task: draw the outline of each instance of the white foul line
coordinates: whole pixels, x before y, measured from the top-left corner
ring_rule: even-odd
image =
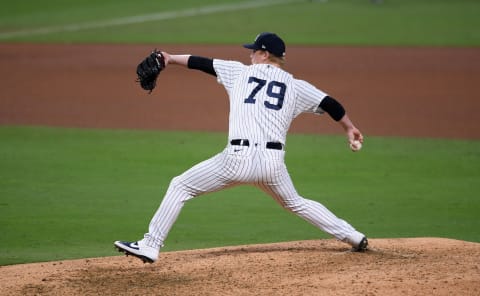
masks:
[[[175,11],[171,11],[120,18],[103,21],[75,24],[53,27],[47,27],[29,30],[25,30],[0,33],[0,39],[7,39],[11,38],[55,33],[66,32],[73,32],[83,30],[109,27],[163,20],[204,15],[222,12],[234,11],[283,4],[297,2],[300,0],[267,0],[265,1],[256,1],[244,2],[233,4],[225,4],[188,9]]]

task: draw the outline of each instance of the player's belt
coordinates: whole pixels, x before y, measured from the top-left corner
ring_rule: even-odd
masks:
[[[241,146],[250,146],[250,144],[248,139],[234,139],[230,141],[231,146],[232,145]],[[282,150],[283,148],[283,144],[279,142],[267,142],[265,147],[269,149]]]

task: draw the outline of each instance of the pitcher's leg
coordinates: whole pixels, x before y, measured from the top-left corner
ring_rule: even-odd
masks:
[[[148,233],[145,234],[144,239],[147,245],[157,248],[162,246],[168,234],[179,215],[181,210],[186,202],[191,199],[204,193],[216,191],[233,184],[229,175],[224,172],[225,168],[233,165],[225,162],[225,155],[221,153],[196,165],[179,176],[175,177],[171,182],[167,191],[158,209],[151,220]]]
[[[177,177],[172,180],[160,205],[150,222],[148,233],[144,234],[144,239],[147,245],[160,249],[168,234],[178,217],[183,206],[186,201],[194,197],[195,196],[191,195],[183,188],[179,185]]]
[[[354,246],[359,243],[363,239],[364,235],[358,231],[352,226],[344,220],[339,218],[319,202],[301,197],[297,192],[285,167],[273,182],[259,186],[286,209],[292,212],[329,234],[340,240],[348,243]]]

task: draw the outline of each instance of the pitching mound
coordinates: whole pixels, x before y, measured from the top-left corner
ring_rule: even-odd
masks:
[[[344,244],[334,240],[320,240],[243,246],[163,253],[160,260],[153,265],[144,264],[136,258],[120,256],[7,266],[0,267],[1,287],[2,295],[283,295],[480,295],[480,244],[456,240],[435,238],[417,238],[413,239],[370,239],[371,249],[365,253],[351,253]]]

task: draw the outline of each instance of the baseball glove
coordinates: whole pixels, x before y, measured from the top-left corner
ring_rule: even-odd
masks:
[[[149,91],[150,94],[156,86],[156,82],[158,77],[160,73],[165,67],[165,59],[162,53],[156,49],[151,52],[152,53],[143,60],[137,67],[137,81],[143,89]]]

